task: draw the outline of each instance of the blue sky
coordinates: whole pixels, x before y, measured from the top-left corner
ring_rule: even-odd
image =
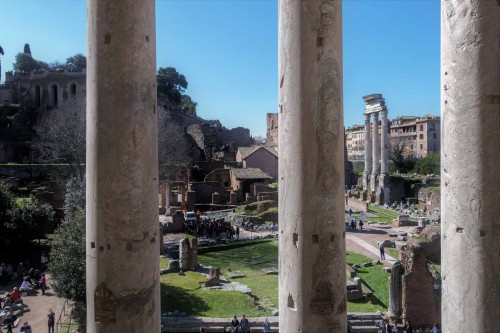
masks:
[[[219,119],[227,127],[249,127],[253,135],[265,135],[266,113],[277,112],[277,0],[202,0],[158,0],[156,8],[157,38],[157,67],[172,66],[185,75],[189,83],[187,92],[198,104],[198,114],[205,119]],[[363,122],[363,95],[380,92],[385,96],[391,118],[401,115],[439,114],[439,42],[440,0],[343,0],[344,69],[344,109],[346,126]],[[86,0],[0,0],[0,42],[6,53],[2,58],[2,80],[5,71],[10,70],[16,53],[21,52],[25,43],[29,43],[34,58],[48,62],[65,62],[66,58],[77,53],[86,53]]]

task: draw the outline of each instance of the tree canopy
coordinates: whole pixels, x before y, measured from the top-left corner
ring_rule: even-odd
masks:
[[[170,103],[179,105],[182,101],[182,95],[186,88],[187,90],[188,83],[184,75],[178,73],[174,67],[165,67],[167,68],[159,67],[157,74],[157,93],[159,98],[166,98]]]
[[[22,52],[23,53],[18,53],[15,57],[15,62],[13,65],[13,69],[17,72],[29,73],[35,70],[44,69],[48,67],[47,63],[34,59],[30,54]]]
[[[80,70],[86,68],[86,58],[83,54],[79,53],[75,55],[67,58],[66,63],[66,67],[71,70]]]

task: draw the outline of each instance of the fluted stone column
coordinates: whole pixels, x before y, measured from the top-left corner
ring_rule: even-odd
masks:
[[[374,112],[373,115],[372,139],[372,167],[371,182],[370,186],[372,191],[376,191],[377,187],[377,182],[380,170],[379,164],[380,160],[380,140],[378,132],[378,112]]]
[[[441,47],[442,126],[443,134],[441,155],[442,165],[441,173],[442,227],[442,316],[443,332],[497,332],[500,326],[500,210],[500,147],[500,6],[498,1],[472,0],[442,0]]]
[[[367,191],[372,168],[372,150],[371,131],[371,127],[370,120],[371,114],[365,114],[365,126],[364,130],[365,146],[364,144],[365,150],[365,161],[363,177],[363,189]]]
[[[87,332],[97,333],[150,332],[160,332],[160,317],[158,235],[158,178],[156,112],[155,15],[155,0],[88,0],[87,136],[87,226],[86,230]]]
[[[346,332],[345,242],[344,235],[344,179],[342,89],[342,44],[341,1],[314,1],[279,0],[279,147],[281,160],[279,166],[279,219],[287,223],[280,223],[279,254],[279,294],[280,314],[279,318],[280,332]]]
[[[381,110],[381,139],[380,150],[381,154],[380,161],[380,170],[379,187],[382,193],[383,197],[382,199],[384,203],[390,203],[389,183],[388,160],[389,141],[388,138],[388,125],[387,110]]]

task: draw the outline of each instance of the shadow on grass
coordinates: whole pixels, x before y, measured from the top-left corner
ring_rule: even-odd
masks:
[[[161,305],[162,313],[167,312],[171,312],[178,310],[185,313],[190,316],[195,316],[200,314],[209,310],[208,304],[201,298],[191,293],[187,290],[174,286],[161,283]]]
[[[367,305],[369,304],[381,306],[385,308],[387,308],[387,305],[385,304],[379,299],[375,296],[373,294],[370,301],[367,301],[363,299],[353,300],[349,301],[349,303],[359,304],[363,305]]]

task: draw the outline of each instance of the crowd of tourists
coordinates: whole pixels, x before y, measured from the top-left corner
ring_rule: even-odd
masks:
[[[15,284],[10,292],[6,293],[5,297],[0,297],[0,328],[5,328],[7,333],[12,333],[15,325],[17,325],[18,318],[24,310],[24,305],[22,296],[26,295],[38,295],[37,290],[41,290],[43,296],[47,288],[45,271],[48,260],[43,252],[40,258],[40,264],[39,268],[32,267],[29,261],[21,262],[14,269],[12,264],[0,263],[0,282],[4,287],[8,284]],[[17,332],[24,333],[31,333],[32,329],[28,322],[24,322]],[[51,320],[49,315],[49,333]]]
[[[202,217],[197,217],[196,221],[184,222],[184,233],[192,235],[198,237],[202,237],[214,239],[219,239],[223,238],[230,239],[239,238],[240,231],[238,226],[234,227],[228,222],[223,219],[225,218],[211,219],[207,217],[201,218]]]
[[[378,331],[378,333],[416,333],[416,332],[410,322],[411,321],[406,321],[403,327],[401,328],[395,325],[393,327],[385,318],[377,323]],[[422,332],[423,331],[419,331],[417,332],[428,333],[441,333],[441,331],[438,324],[436,322],[431,329],[427,329],[426,331]]]

